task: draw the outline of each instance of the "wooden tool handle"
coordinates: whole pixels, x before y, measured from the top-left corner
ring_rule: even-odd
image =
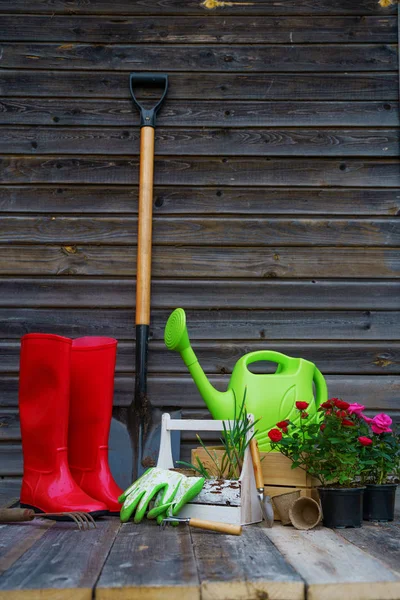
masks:
[[[264,483],[261,464],[260,456],[259,452],[258,443],[255,437],[253,437],[250,442],[250,448],[253,465],[256,484],[257,489],[264,489]]]
[[[137,261],[136,292],[136,325],[149,325],[150,321],[150,296],[151,274],[152,240],[152,214],[153,192],[154,158],[154,147],[155,131],[153,127],[141,127],[140,156],[140,172],[139,195],[138,228]]]
[[[241,535],[242,531],[242,526],[230,524],[199,519],[195,518],[190,518],[189,525],[193,527],[209,530],[232,535]]]
[[[35,515],[34,511],[30,509],[14,508],[7,508],[3,509],[0,509],[0,522],[15,522],[30,521],[34,519]]]

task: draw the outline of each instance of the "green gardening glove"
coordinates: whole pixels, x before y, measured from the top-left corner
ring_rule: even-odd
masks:
[[[118,502],[123,503],[120,513],[120,518],[122,522],[127,522],[134,513],[134,522],[137,523],[141,522],[152,499],[158,494],[159,503],[168,504],[172,502],[181,483],[185,476],[177,472],[155,467],[149,469],[137,480],[118,498]]]
[[[202,489],[206,478],[200,477],[190,477],[182,476],[183,478],[175,495],[170,501],[166,501],[164,496],[160,495],[157,496],[154,507],[148,512],[147,517],[149,519],[156,519],[159,524],[166,516],[174,516],[178,515],[183,506],[197,496]]]

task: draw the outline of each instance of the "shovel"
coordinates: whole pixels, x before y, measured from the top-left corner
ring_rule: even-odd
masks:
[[[262,512],[262,515],[267,528],[271,528],[273,526],[274,518],[274,513],[270,497],[268,496],[264,496],[264,483],[261,465],[260,455],[257,441],[255,437],[253,437],[250,442],[250,449],[252,460],[258,496]]]
[[[136,354],[134,399],[128,409],[128,428],[133,450],[133,479],[136,480],[146,468],[154,466],[158,451],[158,447],[161,413],[154,410],[147,396],[147,373],[150,314],[151,263],[152,247],[152,213],[153,193],[154,149],[156,116],[166,97],[168,86],[168,78],[167,74],[149,73],[131,73],[130,78],[130,89],[133,102],[139,111],[141,132],[140,141],[140,168],[137,257],[136,286]],[[159,100],[150,108],[143,106],[138,100],[136,95],[138,87],[144,87],[161,88]]]

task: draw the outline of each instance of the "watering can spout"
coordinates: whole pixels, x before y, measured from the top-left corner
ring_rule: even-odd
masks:
[[[171,313],[165,328],[164,339],[167,348],[179,352],[208,408],[214,419],[233,419],[235,412],[235,401],[233,391],[229,389],[225,392],[217,391],[209,381],[198,361],[198,360],[191,346],[186,325],[186,317],[185,312],[182,308],[178,308]]]

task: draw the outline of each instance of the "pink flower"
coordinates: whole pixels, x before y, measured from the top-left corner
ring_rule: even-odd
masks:
[[[392,432],[392,429],[390,429],[390,425],[392,424],[392,420],[389,415],[384,413],[380,413],[373,418],[371,424],[372,431],[376,434],[380,434],[388,432]]]
[[[365,411],[365,406],[362,405],[357,403],[352,403],[348,408],[348,413],[350,414],[354,414],[359,417],[363,416],[361,414],[364,409]]]
[[[372,423],[373,419],[368,417],[365,415],[361,414],[360,416],[362,417],[365,422],[369,424]]]

